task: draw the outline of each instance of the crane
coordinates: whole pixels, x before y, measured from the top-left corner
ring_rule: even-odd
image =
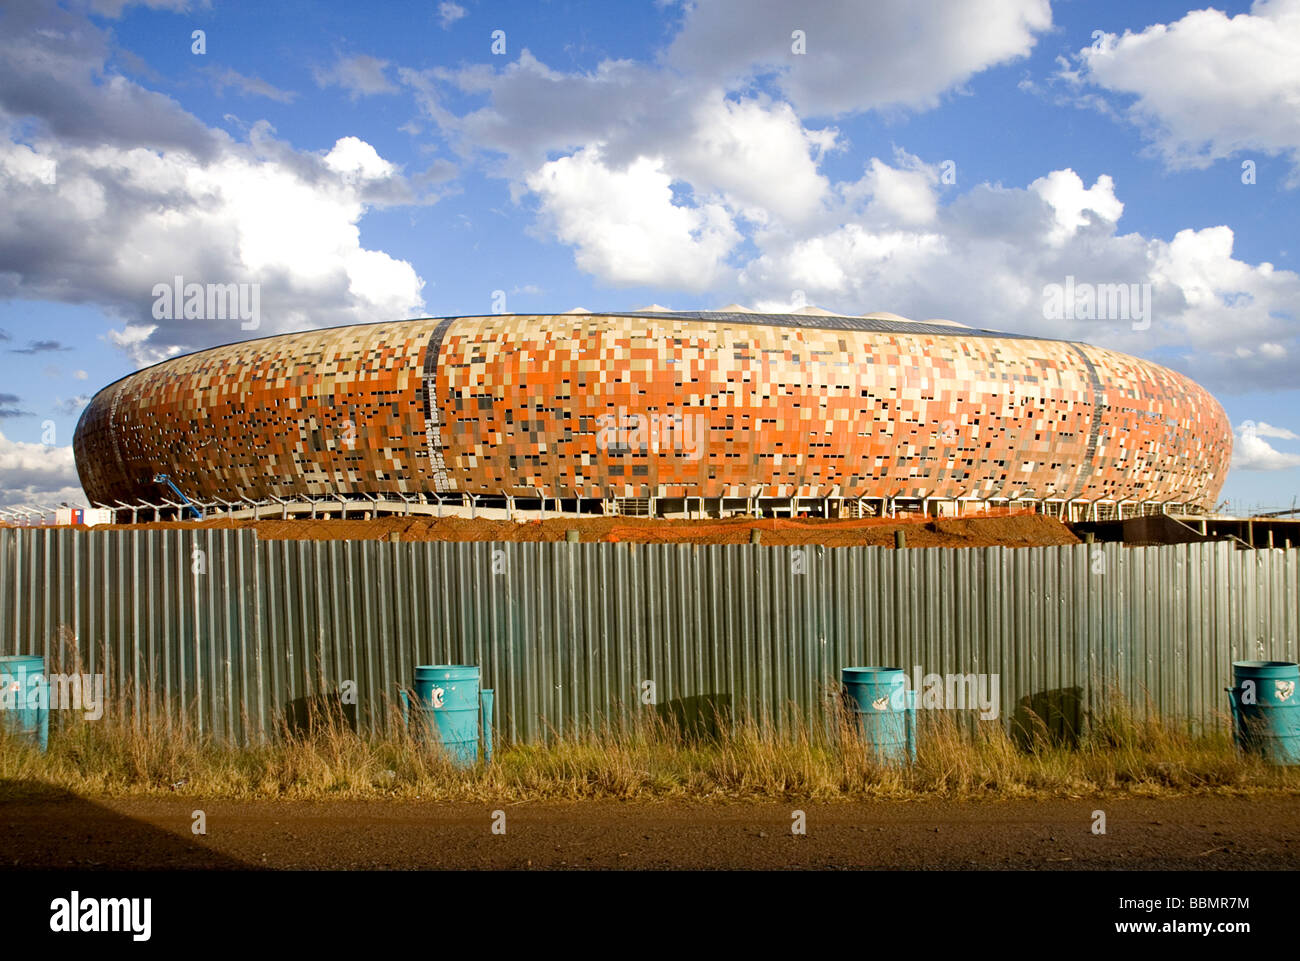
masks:
[[[178,496],[188,510],[196,520],[201,520],[203,516],[202,511],[192,503],[167,474],[156,474],[153,479],[154,483],[166,485]]]

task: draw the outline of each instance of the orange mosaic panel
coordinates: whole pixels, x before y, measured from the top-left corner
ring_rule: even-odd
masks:
[[[74,446],[87,495],[103,503],[158,493],[141,479],[168,472],[191,497],[236,499],[385,491],[571,496],[1038,497],[1133,499],[1212,505],[1226,474],[1232,436],[1223,410],[1203,389],[1180,375],[1145,361],[1090,346],[949,327],[844,318],[720,314],[574,315],[434,319],[308,332],[214,348],[144,370],[100,391],[83,416]]]

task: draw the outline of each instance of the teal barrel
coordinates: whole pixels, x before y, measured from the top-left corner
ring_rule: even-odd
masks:
[[[45,672],[45,659],[37,654],[0,657],[0,723],[8,734],[37,747],[42,752],[47,751],[48,737],[49,682]]]
[[[1236,741],[1243,750],[1260,754],[1272,764],[1300,766],[1300,664],[1282,661],[1238,661],[1233,663],[1233,687],[1229,689]]]
[[[851,667],[842,669],[841,676],[848,707],[856,719],[858,729],[871,752],[883,763],[902,763],[915,759],[915,693],[907,691],[904,672],[900,668],[884,667]]]
[[[493,746],[493,721],[494,689],[482,689],[481,694],[482,740],[483,758],[486,764],[492,761]]]
[[[479,667],[465,665],[428,665],[415,667],[415,692],[423,729],[442,745],[454,763],[460,766],[471,766],[477,761],[480,711],[479,694]]]

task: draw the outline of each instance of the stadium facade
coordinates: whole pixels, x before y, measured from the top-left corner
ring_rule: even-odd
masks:
[[[1141,359],[1084,344],[884,316],[656,311],[436,318],[309,331],[235,343],[167,360],[110,384],[93,398],[77,427],[74,449],[84,490],[94,504],[157,500],[156,474],[166,474],[191,498],[212,502],[400,493],[425,502],[484,498],[595,499],[663,513],[690,504],[708,512],[799,500],[834,505],[834,513],[884,510],[898,501],[992,504],[1032,501],[1070,506],[1142,504],[1192,512],[1212,508],[1228,470],[1233,436],[1225,412],[1209,393],[1182,375]]]

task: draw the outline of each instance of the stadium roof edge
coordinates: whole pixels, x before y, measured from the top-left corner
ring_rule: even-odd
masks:
[[[171,356],[130,372],[100,387],[91,398],[129,378],[166,363],[206,351],[286,337],[353,327],[366,327],[432,321],[509,317],[558,317],[562,318],[635,317],[711,321],[752,326],[777,326],[876,333],[898,333],[953,337],[963,336],[993,339],[1032,340],[1093,346],[1082,342],[1042,336],[962,326],[951,321],[914,321],[903,318],[886,320],[880,313],[860,316],[853,315],[711,311],[655,311],[645,308],[641,310],[535,313],[475,314],[413,317],[367,323],[338,325],[294,331],[287,331],[207,346]]]

